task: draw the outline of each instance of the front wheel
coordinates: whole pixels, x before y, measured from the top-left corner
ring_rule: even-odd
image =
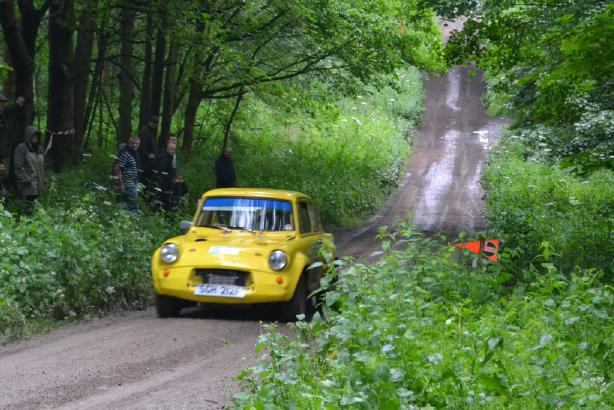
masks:
[[[182,301],[176,298],[168,296],[162,295],[156,295],[156,299],[155,301],[157,314],[159,318],[164,318],[175,317],[179,316],[179,314],[183,306]]]
[[[301,276],[298,282],[293,296],[291,300],[282,304],[282,319],[287,322],[293,322],[297,320],[297,315],[304,315],[305,321],[310,321],[316,310],[314,297],[308,298],[309,294],[308,287],[307,272],[304,272]]]

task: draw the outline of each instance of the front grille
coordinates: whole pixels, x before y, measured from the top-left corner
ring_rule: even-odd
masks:
[[[197,269],[195,275],[202,277],[202,283],[207,284],[220,284],[227,285],[246,286],[249,274],[246,272],[233,270],[217,269]]]

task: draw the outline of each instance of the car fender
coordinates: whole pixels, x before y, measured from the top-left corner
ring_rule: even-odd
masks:
[[[297,252],[292,259],[288,271],[288,294],[286,300],[290,300],[294,294],[297,285],[301,277],[305,272],[310,264],[310,259],[307,255],[302,252]]]

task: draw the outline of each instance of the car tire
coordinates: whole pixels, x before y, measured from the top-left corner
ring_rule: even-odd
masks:
[[[309,293],[307,287],[307,272],[304,272],[301,276],[296,286],[294,294],[291,300],[282,304],[282,320],[288,322],[293,322],[297,321],[297,315],[304,315],[304,321],[310,321],[316,310],[316,306],[315,302],[308,299]]]
[[[307,294],[305,277],[303,273],[299,279],[294,292],[293,296],[290,301],[283,303],[281,307],[282,308],[281,315],[283,321],[288,322],[298,321],[296,316],[302,314],[306,316],[307,307],[306,298]]]
[[[157,314],[159,318],[166,318],[175,317],[179,316],[179,314],[183,306],[182,302],[178,299],[173,297],[162,295],[156,295],[156,308]]]

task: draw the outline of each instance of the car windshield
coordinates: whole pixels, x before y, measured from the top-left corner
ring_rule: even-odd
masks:
[[[294,231],[292,204],[288,201],[271,199],[251,198],[231,198],[214,197],[206,199],[197,221],[197,226],[224,229],[238,229],[252,231]]]

